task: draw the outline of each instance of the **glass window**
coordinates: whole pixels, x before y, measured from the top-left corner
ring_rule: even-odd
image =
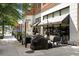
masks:
[[[36,23],[40,21],[39,20],[37,17],[36,22]]]
[[[37,18],[36,17],[35,23],[40,22],[41,22],[41,17]]]
[[[56,11],[55,13],[54,11],[54,17],[59,16],[60,15],[60,11]]]
[[[43,3],[44,6],[46,3]]]
[[[49,15],[48,13],[48,18],[51,18],[52,17],[52,13],[50,13]]]
[[[48,16],[46,14],[44,17],[43,15],[43,20],[48,18]]]
[[[69,13],[69,7],[67,7],[61,10],[61,15],[68,13]]]
[[[41,22],[41,17],[39,17],[39,22]]]
[[[37,8],[40,8],[41,6],[41,4],[39,3],[37,3]]]

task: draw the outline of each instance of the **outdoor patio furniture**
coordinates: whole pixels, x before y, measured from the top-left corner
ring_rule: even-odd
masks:
[[[61,37],[56,35],[53,40],[53,44],[57,43],[55,44],[58,45],[60,43],[61,39]]]
[[[56,35],[50,35],[49,38],[52,42],[53,40],[55,36]]]

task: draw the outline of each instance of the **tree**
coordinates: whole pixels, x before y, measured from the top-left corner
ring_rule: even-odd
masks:
[[[26,3],[21,4],[23,3],[20,4],[22,6],[20,6],[22,9],[22,14],[19,13],[18,8],[19,4],[17,4],[13,3],[1,3],[0,6],[0,25],[2,25],[2,31],[3,29],[2,34],[4,38],[4,25],[9,25],[14,26],[19,22],[16,20],[21,19],[22,19],[24,15],[25,14],[28,7],[31,7]]]
[[[2,25],[2,34],[4,38],[4,25],[15,25],[12,23],[17,23],[16,19],[17,20],[22,18],[19,16],[21,16],[17,10],[17,4],[11,4],[7,3],[7,4],[2,3],[1,5],[0,3],[0,21],[1,21],[0,25]]]

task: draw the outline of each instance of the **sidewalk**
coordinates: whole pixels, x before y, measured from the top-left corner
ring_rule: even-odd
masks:
[[[69,46],[71,45],[59,47],[53,48],[46,50],[35,50],[34,53],[27,53],[25,52],[29,49],[24,47],[26,46],[22,45],[21,46],[21,42],[20,44],[14,36],[5,36],[5,38],[0,40],[0,56],[79,56],[79,47],[77,46]]]

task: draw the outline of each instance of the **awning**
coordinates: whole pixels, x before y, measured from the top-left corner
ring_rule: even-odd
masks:
[[[33,25],[34,26],[36,26],[40,23],[38,22]]]
[[[44,25],[48,23],[48,19],[46,19],[42,21],[37,25]]]
[[[38,24],[39,25],[46,25],[47,23],[50,24],[58,24],[62,23],[62,21],[70,14],[66,14],[52,18],[43,20],[43,21]]]

